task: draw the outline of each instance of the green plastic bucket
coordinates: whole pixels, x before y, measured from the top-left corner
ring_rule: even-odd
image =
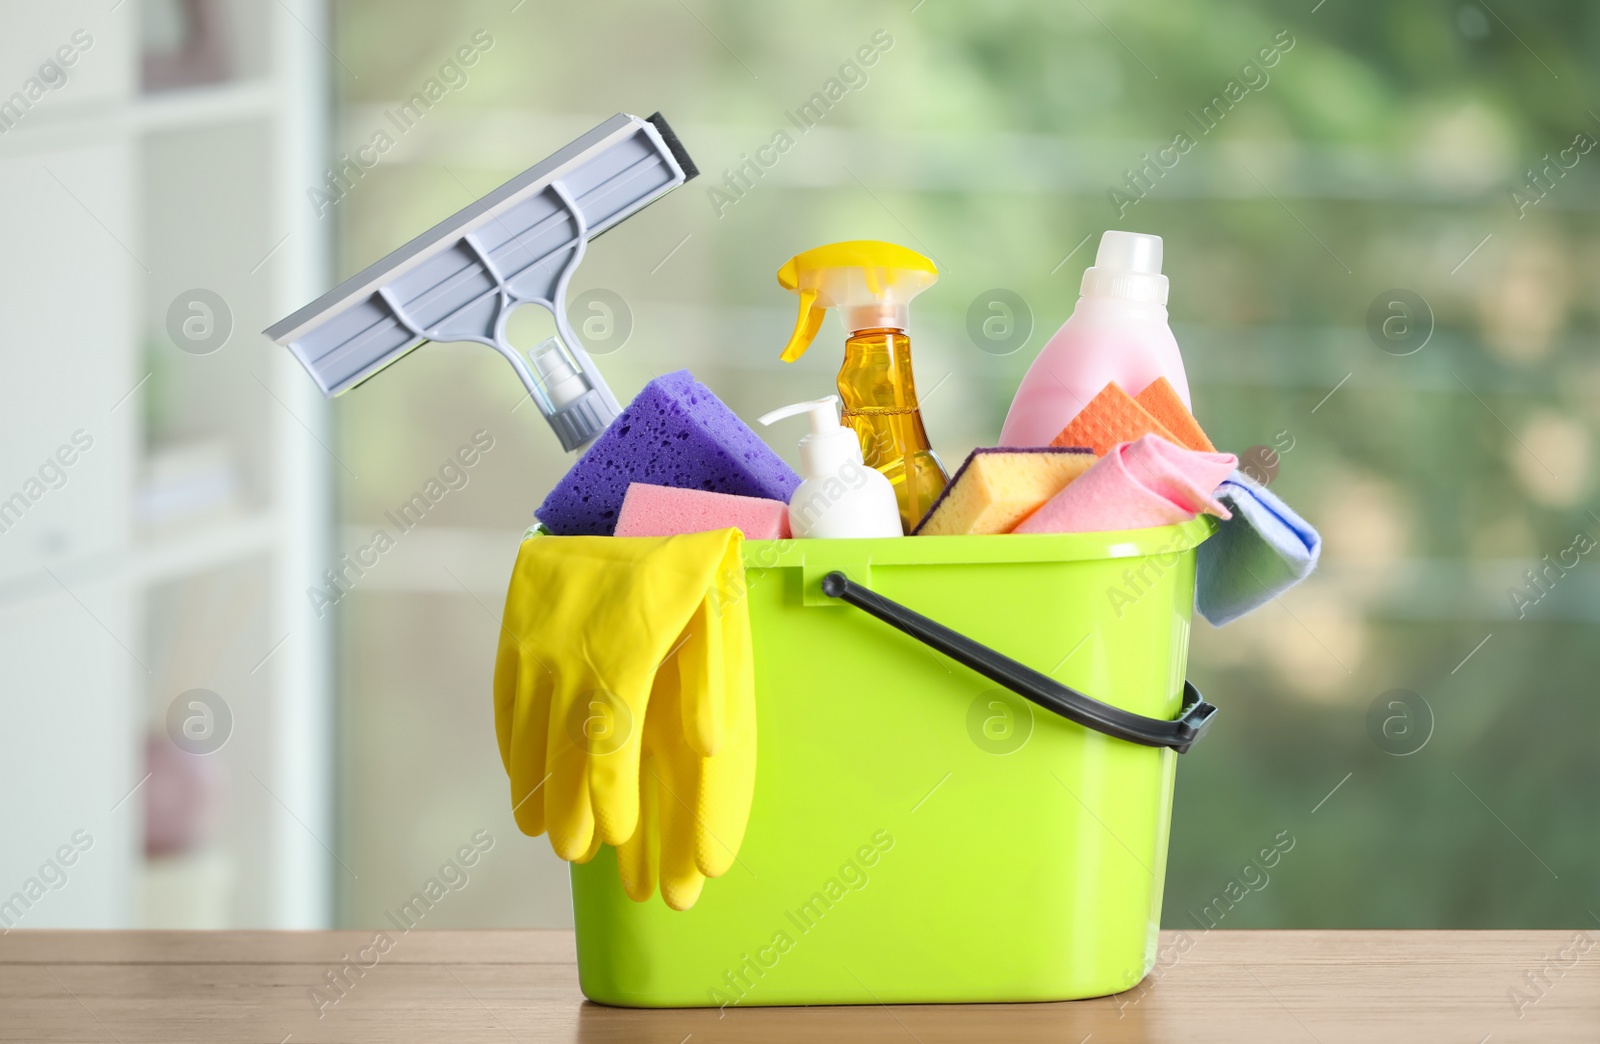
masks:
[[[1039,1001],[1103,996],[1131,988],[1154,966],[1177,754],[1102,734],[1044,710],[888,625],[823,593],[821,579],[833,571],[1101,701],[1150,718],[1175,719],[1182,703],[1197,546],[1212,530],[1205,517],[1183,525],[1114,533],[747,542],[745,553],[756,670],[758,757],[752,812],[737,862],[686,913],[626,898],[611,847],[571,871],[581,989],[594,1002],[633,1007]]]

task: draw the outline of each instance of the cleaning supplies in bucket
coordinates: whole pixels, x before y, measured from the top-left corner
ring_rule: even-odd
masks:
[[[615,846],[624,889],[634,901],[646,901],[658,885],[668,906],[680,911],[694,905],[707,877],[718,877],[732,866],[743,839],[753,794],[756,748],[753,662],[741,538],[736,528],[655,539],[533,536],[522,542],[507,593],[494,674],[495,728],[518,826],[530,836],[548,832],[555,854],[573,863],[588,862],[604,843]]]
[[[556,535],[612,535],[630,482],[638,482],[763,498],[787,502],[801,478],[720,400],[685,369],[654,378],[565,475],[535,512],[540,522]]]
[[[1182,357],[1167,322],[1168,278],[1161,273],[1163,245],[1159,236],[1112,230],[1103,233],[1094,265],[1084,272],[1078,301],[1072,314],[1036,357],[1016,392],[999,440],[1005,446],[1047,445],[1111,381],[1132,395],[1164,376],[1185,406],[1191,402]]]
[[[934,273],[869,250],[887,244],[846,244],[883,263],[827,266],[802,254],[785,267],[785,284],[800,294],[801,320],[785,356],[792,360],[813,338],[824,307],[841,307],[852,339],[839,390],[857,397],[842,426],[834,397],[793,404],[761,417],[763,425],[805,413],[811,429],[799,445],[801,479],[686,371],[653,381],[578,462],[538,512],[551,531],[608,536],[535,536],[522,542],[508,595],[495,672],[495,722],[517,822],[571,862],[581,988],[592,1000],[633,1006],[1067,999],[1112,993],[1135,984],[1152,961],[1150,925],[1159,922],[1174,757],[1198,738],[1214,711],[1184,679],[1197,547],[1218,539],[1213,514],[1229,536],[1200,585],[1202,611],[1230,619],[1304,574],[1315,560],[1316,534],[1263,491],[1229,480],[1238,460],[1217,451],[1189,410],[1181,373],[1108,371],[1083,391],[1084,407],[1048,416],[1037,444],[976,449],[917,521],[928,540],[818,540],[822,537],[898,537],[923,486],[908,486],[908,460],[933,460],[917,414],[904,333],[906,302]],[[750,958],[751,928],[776,911],[803,933],[829,914],[816,960]],[[992,683],[1032,701],[1027,745],[1001,751],[979,742],[973,715],[994,709]],[[835,851],[880,854],[898,846],[908,862],[874,878],[879,900],[845,900]],[[961,800],[912,819],[904,814],[951,765],[963,781]],[[1019,779],[1047,768],[1067,789],[1012,814]],[[923,915],[945,893],[975,894],[999,880],[1002,912],[956,903],[939,919]],[[883,980],[868,987],[833,957],[865,954]],[[1057,679],[1063,635],[1087,648]],[[1114,596],[1132,568],[1148,585],[1135,600]],[[840,708],[889,727],[840,730]],[[1087,791],[1116,799],[1094,811],[1069,796]],[[1007,960],[950,961],[949,954],[991,951]],[[1114,295],[1118,277],[1091,276],[1085,285]],[[1143,270],[1129,284],[1143,294],[1160,274]],[[1029,885],[1047,871],[1065,884],[1042,891]],[[761,777],[755,776],[757,707],[761,716]],[[751,869],[706,886],[739,859]],[[966,711],[967,736],[947,726]],[[885,449],[900,462],[879,473]],[[1105,845],[1108,825],[1125,844]]]
[[[844,405],[843,421],[857,432],[865,461],[889,479],[897,497],[903,532],[911,532],[947,484],[948,474],[931,448],[921,417],[913,376],[909,324],[909,302],[938,278],[933,261],[907,248],[881,241],[849,241],[818,247],[790,258],[777,273],[780,285],[800,296],[797,324],[780,358],[792,363],[806,351],[819,330],[826,309],[837,308],[848,335],[837,386]]]
[[[801,538],[850,538],[902,536],[900,507],[889,479],[865,464],[856,434],[840,424],[836,395],[779,408],[758,419],[764,426],[803,413],[810,418],[810,432],[798,443],[804,480],[794,489],[789,506],[789,523],[794,536]]]

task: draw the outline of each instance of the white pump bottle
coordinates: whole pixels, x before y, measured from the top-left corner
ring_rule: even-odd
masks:
[[[790,529],[796,538],[857,538],[903,536],[898,503],[892,484],[882,473],[866,466],[855,430],[840,425],[838,395],[782,407],[758,418],[763,425],[803,413],[809,414],[811,430],[799,443],[802,481],[790,499]]]

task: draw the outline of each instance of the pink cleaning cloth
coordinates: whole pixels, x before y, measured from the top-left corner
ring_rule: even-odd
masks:
[[[1109,531],[1151,527],[1186,522],[1203,511],[1227,520],[1232,514],[1212,493],[1238,467],[1235,455],[1185,449],[1155,435],[1149,434],[1114,447],[1088,470],[1017,526],[1014,533],[1059,533]]]
[[[628,485],[613,534],[618,537],[659,537],[701,532],[726,528],[739,528],[746,539],[787,539],[791,536],[786,505],[779,501],[700,490],[676,488],[636,482]]]

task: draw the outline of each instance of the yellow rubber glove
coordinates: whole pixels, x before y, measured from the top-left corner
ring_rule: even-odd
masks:
[[[697,900],[706,878],[720,876],[733,866],[742,843],[753,793],[756,747],[753,689],[733,682],[739,662],[750,663],[748,612],[744,604],[744,576],[741,568],[726,578],[717,598],[706,600],[690,624],[693,633],[707,636],[704,644],[689,636],[675,655],[677,670],[669,663],[658,672],[644,731],[640,775],[640,825],[633,838],[618,847],[619,874],[627,894],[636,901],[648,901],[659,883],[663,898],[672,909],[686,910]],[[685,740],[705,731],[708,722],[721,732],[710,756],[699,753],[707,745]],[[717,669],[705,666],[721,662],[728,681],[722,686],[721,711],[716,710]],[[712,699],[697,695],[709,683]]]
[[[591,859],[603,842],[619,846],[639,836],[629,866],[651,865],[649,889],[640,897],[638,880],[628,889],[637,899],[650,897],[659,852],[663,895],[680,909],[692,903],[704,879],[691,882],[689,870],[711,877],[726,871],[736,854],[748,814],[754,771],[753,672],[739,530],[729,530],[664,538],[534,537],[523,542],[508,592],[495,672],[496,727],[518,826],[531,836],[548,831],[556,854],[575,863]],[[657,772],[640,781],[640,758],[647,746]]]

